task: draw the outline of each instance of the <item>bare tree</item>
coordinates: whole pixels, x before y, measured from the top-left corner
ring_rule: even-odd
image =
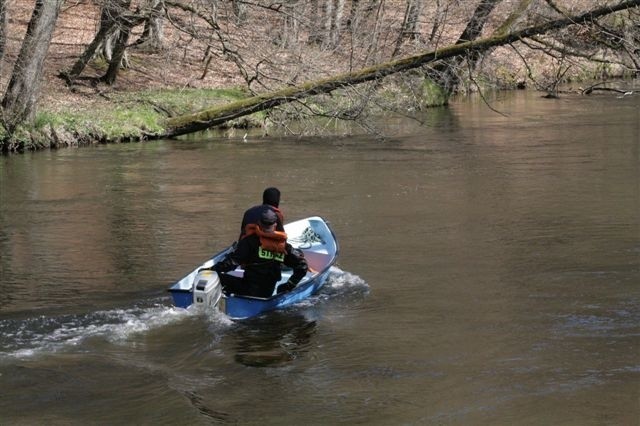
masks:
[[[99,29],[91,42],[69,71],[64,71],[59,74],[71,84],[77,79],[86,67],[88,63],[100,53],[108,63],[108,70],[101,79],[108,84],[113,84],[124,61],[126,49],[132,27],[147,21],[147,17],[128,11],[132,0],[109,0],[102,6]]]
[[[94,57],[99,48],[111,34],[115,31],[113,22],[102,19],[98,31],[91,42],[84,51],[82,55],[78,58],[70,70],[61,72],[60,76],[66,79],[68,84],[72,84],[75,79],[81,74],[87,65]]]
[[[309,33],[309,43],[321,45],[324,47],[335,48],[338,46],[343,25],[342,22],[344,11],[345,0],[310,0],[310,19],[311,25]]]
[[[385,0],[370,0],[368,7],[365,9],[364,13],[373,17],[373,27],[369,36],[370,42],[365,58],[365,63],[375,62],[379,62],[378,52],[379,54],[379,49],[378,45],[382,29],[382,24],[385,7]]]
[[[639,16],[636,10],[630,9],[623,13],[618,14],[614,17],[589,21],[580,26],[569,26],[542,37],[532,37],[521,42],[529,52],[535,52],[547,56],[547,66],[537,73],[525,54],[525,50],[512,45],[512,49],[520,58],[526,69],[528,78],[536,89],[547,93],[546,97],[553,98],[558,97],[560,84],[564,81],[565,76],[571,69],[583,67],[585,63],[598,64],[603,78],[607,78],[609,70],[616,68],[626,70],[626,74],[640,74],[640,35]],[[545,0],[545,3],[538,4],[535,11],[538,16],[545,14],[553,14],[565,17],[569,16],[571,12],[552,0]],[[593,90],[586,90],[587,94]]]
[[[460,68],[464,61],[468,61],[467,68],[472,70],[479,58],[479,53],[476,51],[470,51],[468,57],[456,57],[439,63],[427,72],[428,77],[442,88],[446,96],[448,96],[455,91],[460,82]],[[494,9],[502,0],[481,0],[476,7],[472,15],[465,28],[457,40],[456,44],[460,44],[475,40],[480,36],[489,16]]]
[[[308,40],[309,44],[316,44],[318,45],[322,43],[322,35],[320,23],[321,17],[321,8],[319,4],[319,0],[309,0],[310,7],[309,18],[310,23],[309,32],[309,36]]]
[[[436,0],[436,8],[435,13],[433,19],[433,23],[431,31],[428,40],[431,43],[435,43],[440,37],[443,30],[442,29],[449,13],[449,4],[443,5],[443,0]]]
[[[213,120],[201,116],[185,126],[174,121],[165,135],[169,136],[225,120],[290,102],[311,114],[327,114],[334,118],[355,117],[380,89],[403,90],[423,87],[425,67],[433,66],[433,77],[449,91],[456,90],[465,81],[474,81],[480,67],[502,58],[489,55],[496,46],[514,46],[528,67],[531,56],[549,55],[552,71],[545,75],[532,67],[529,72],[540,88],[553,92],[577,60],[601,63],[606,73],[608,64],[620,65],[627,73],[638,72],[640,65],[639,0],[599,0],[594,8],[600,15],[575,15],[584,5],[565,11],[565,0],[478,0],[474,2],[455,0],[406,0],[402,1],[366,0],[294,0],[273,1],[251,0],[91,0],[101,6],[100,24],[93,40],[67,74],[69,82],[77,78],[96,55],[103,55],[110,67],[102,78],[107,84],[116,81],[137,25],[146,25],[134,46],[161,46],[163,36],[172,37],[162,54],[149,56],[149,63],[164,60],[185,64],[185,68],[199,72],[180,80],[184,87],[208,85],[211,75],[219,69],[235,84],[242,78],[253,95],[260,90],[268,95],[248,101],[236,111]],[[4,120],[10,130],[33,113],[34,103],[28,89],[37,89],[40,77],[31,75],[27,63],[43,64],[35,52],[50,42],[43,44],[32,31],[47,9],[58,12],[63,0],[39,0],[23,48],[33,50],[20,56],[3,101]],[[336,106],[336,96],[319,109],[304,103],[303,97],[332,91],[338,88],[352,98],[346,107]],[[551,19],[563,21],[562,25],[534,35],[522,31],[517,38],[508,38],[515,27],[543,25]],[[378,82],[382,77],[412,69],[412,74],[377,84],[354,87],[363,82]],[[415,90],[416,97],[398,96],[418,108],[425,93]],[[0,55],[4,30],[17,23],[3,21],[0,12]],[[487,29],[494,30],[488,41],[476,42]],[[605,19],[604,15],[624,7],[628,10]],[[145,65],[140,70],[153,78],[155,71]],[[397,52],[404,51],[405,58],[394,61]],[[0,0],[0,6],[16,4],[9,0]],[[447,38],[458,25],[457,38]],[[298,43],[308,33],[310,43]],[[310,86],[299,82],[309,80],[318,83]],[[505,49],[510,61],[515,52]],[[281,87],[301,89],[293,93]],[[14,51],[9,51],[5,59],[14,57]],[[24,114],[18,109],[21,104],[26,105]],[[140,50],[129,52],[134,55],[146,53]],[[431,58],[423,52],[437,52]],[[313,102],[325,102],[329,96]],[[410,79],[414,86],[404,85]],[[499,36],[502,43],[493,42]]]
[[[360,0],[352,0],[348,18],[346,24],[347,28],[351,29],[355,24],[358,16],[358,10],[360,2]]]
[[[329,47],[335,48],[339,45],[342,28],[342,21],[343,17],[345,0],[328,0],[333,2],[331,13],[327,18],[328,24],[328,32],[327,36]]]
[[[409,38],[416,39],[418,36],[418,23],[421,12],[423,5],[423,0],[407,0],[407,4],[404,18],[402,26],[401,33],[403,38]]]
[[[419,32],[418,34],[417,26],[422,7],[422,0],[406,0],[407,2],[403,21],[396,43],[394,51],[392,55],[394,57],[399,54],[404,40],[408,38],[413,39],[418,39]]]
[[[36,103],[40,94],[40,90],[45,58],[47,54],[60,10],[64,0],[36,0],[35,5],[20,52],[14,66],[11,78],[2,101],[2,118],[5,129],[11,134],[18,126],[27,120],[31,120],[35,114]]]
[[[247,17],[247,7],[245,3],[244,5],[244,2],[240,0],[231,0],[232,2],[232,8],[233,14],[238,24],[242,24],[245,20]]]
[[[112,22],[112,25],[116,30],[111,37],[107,37],[103,45],[103,53],[109,64],[108,69],[101,79],[108,84],[113,84],[121,67],[126,65],[123,61],[125,54],[132,27],[136,24],[136,19],[128,15],[131,0],[111,0],[115,3],[108,5],[112,7],[103,7],[103,19]],[[139,21],[141,17],[137,17]]]
[[[136,41],[136,45],[152,51],[158,51],[162,49],[164,45],[163,36],[164,38],[164,22],[163,17],[165,8],[163,0],[147,0],[142,13],[144,16],[144,27],[141,37]]]
[[[166,133],[154,137],[171,137],[202,130],[221,124],[233,119],[277,106],[297,101],[310,96],[331,92],[338,89],[378,80],[390,75],[422,67],[427,64],[437,61],[466,55],[470,52],[485,52],[498,46],[509,45],[518,41],[554,31],[573,25],[584,24],[611,14],[640,6],[640,0],[625,0],[613,6],[607,6],[591,9],[579,15],[574,15],[509,32],[471,41],[465,41],[433,51],[378,64],[352,72],[337,75],[331,78],[321,79],[259,95],[243,100],[185,115],[168,119]]]
[[[0,72],[2,69],[2,61],[4,57],[6,42],[7,16],[6,10],[7,8],[7,0],[0,0]]]
[[[270,59],[256,61],[252,64],[246,60],[247,51],[238,46],[240,40],[221,27],[218,20],[218,6],[215,2],[193,3],[185,3],[177,1],[165,0],[165,4],[168,8],[167,13],[168,22],[178,31],[184,34],[191,40],[196,40],[205,46],[204,57],[205,69],[203,73],[204,78],[214,58],[221,57],[234,64],[245,82],[249,90],[253,90],[252,85],[256,83],[262,85],[261,77],[264,76],[260,66]],[[250,45],[251,52],[255,50],[253,45]],[[280,11],[280,5],[276,10]],[[266,10],[272,10],[268,6]]]

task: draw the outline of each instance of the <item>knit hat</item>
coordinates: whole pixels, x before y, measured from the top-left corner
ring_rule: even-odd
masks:
[[[279,206],[280,198],[280,192],[277,188],[273,187],[269,187],[264,190],[263,195],[263,204],[266,204],[271,205],[277,208]]]
[[[275,212],[269,208],[265,208],[261,215],[260,220],[260,225],[263,227],[268,227],[274,224],[277,220],[277,216]]]

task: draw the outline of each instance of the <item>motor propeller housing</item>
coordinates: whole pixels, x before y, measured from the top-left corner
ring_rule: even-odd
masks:
[[[219,276],[215,271],[207,270],[203,270],[196,275],[193,286],[193,303],[198,307],[205,308],[212,308],[216,306],[222,295],[222,288]]]

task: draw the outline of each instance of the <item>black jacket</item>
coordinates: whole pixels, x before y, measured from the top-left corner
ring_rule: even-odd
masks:
[[[223,286],[227,292],[262,297],[269,297],[273,294],[276,283],[281,279],[282,264],[293,268],[293,273],[289,281],[293,284],[297,284],[306,274],[308,267],[301,251],[295,249],[289,244],[285,243],[285,253],[281,254],[263,249],[260,244],[260,237],[254,234],[242,238],[238,243],[234,252],[230,253],[225,259],[214,266],[215,271],[220,274]],[[221,274],[232,270],[241,265],[244,269],[244,277],[241,283],[234,283]]]

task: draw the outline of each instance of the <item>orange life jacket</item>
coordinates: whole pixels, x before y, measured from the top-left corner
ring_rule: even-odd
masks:
[[[248,224],[246,227],[246,234],[242,237],[244,238],[248,236],[256,234],[260,240],[260,246],[264,249],[276,253],[286,253],[286,246],[287,234],[281,231],[265,232],[256,224]]]
[[[280,224],[284,225],[284,219],[283,214],[279,208],[272,206],[270,206],[273,211],[274,209],[274,211],[278,217],[280,222]]]

